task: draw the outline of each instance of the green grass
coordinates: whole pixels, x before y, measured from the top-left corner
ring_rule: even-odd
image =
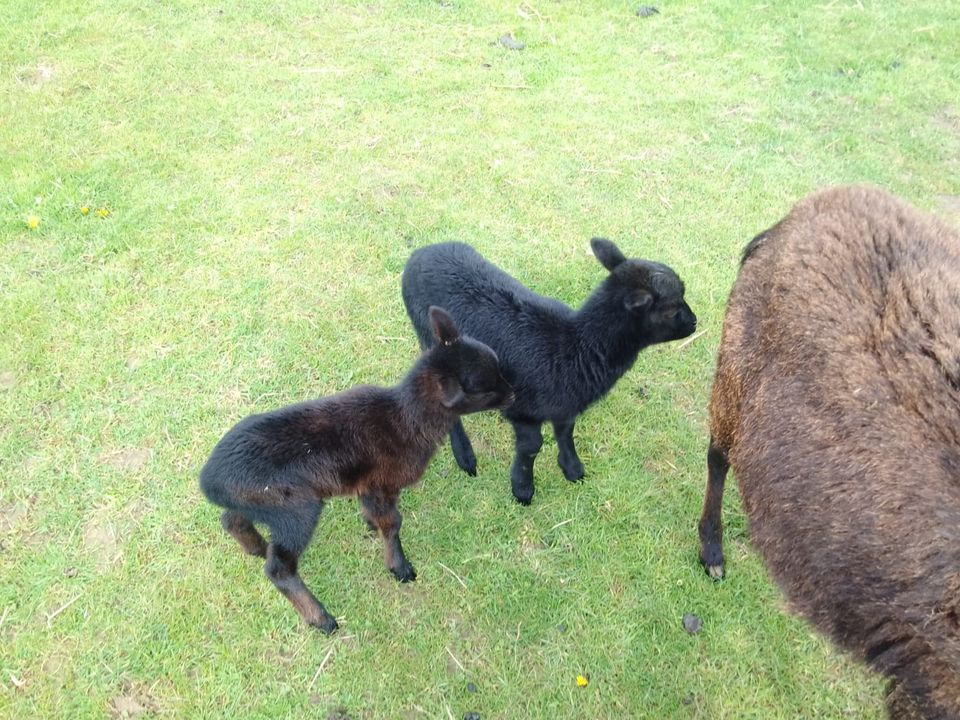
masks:
[[[310,1],[5,0],[0,34],[0,717],[242,717],[459,718],[471,710],[485,718],[868,718],[882,715],[882,685],[784,610],[749,541],[735,490],[725,499],[729,579],[712,584],[697,566],[695,533],[704,479],[707,399],[724,304],[744,241],[777,220],[797,198],[822,185],[854,181],[877,183],[928,209],[960,193],[960,24],[950,2],[662,3],[653,18],[637,18],[635,2],[454,0],[328,3]],[[586,241],[598,233],[615,239],[627,254],[666,261],[682,275],[705,334],[690,345],[653,348],[576,429],[588,481],[574,486],[563,480],[549,439],[537,467],[537,497],[526,510],[510,499],[510,429],[492,415],[467,420],[481,462],[479,478],[465,478],[442,447],[420,485],[403,496],[404,543],[420,577],[411,587],[392,581],[351,500],[332,501],[302,562],[303,576],[343,626],[331,639],[309,629],[219,527],[217,510],[201,498],[195,478],[211,447],[230,425],[246,414],[364,382],[395,383],[417,353],[398,292],[400,270],[411,248],[442,239],[463,238],[536,290],[578,305],[603,274]],[[690,637],[680,625],[685,611],[703,617],[703,631]],[[508,31],[527,45],[517,53],[495,44]]]

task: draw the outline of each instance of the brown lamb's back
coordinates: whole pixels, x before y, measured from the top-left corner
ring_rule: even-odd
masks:
[[[750,243],[728,304],[711,403],[710,478],[701,529],[702,560],[713,576],[721,575],[719,500],[727,460],[736,474],[754,542],[797,613],[894,680],[888,701],[891,717],[960,718],[960,237],[946,226],[877,188],[843,187],[818,192],[797,204],[785,219]]]

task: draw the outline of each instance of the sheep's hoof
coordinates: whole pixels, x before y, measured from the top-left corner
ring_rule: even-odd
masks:
[[[718,581],[724,577],[724,559],[722,545],[720,541],[716,540],[702,540],[699,558],[700,562],[704,569],[711,578]]]
[[[416,572],[412,565],[408,562],[406,562],[397,569],[391,569],[391,572],[399,582],[404,583],[415,581],[417,576]]]

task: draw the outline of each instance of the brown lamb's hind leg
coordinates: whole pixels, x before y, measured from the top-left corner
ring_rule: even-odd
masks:
[[[338,628],[336,621],[310,591],[304,583],[298,573],[298,560],[311,538],[322,506],[318,505],[314,508],[288,512],[271,525],[271,541],[268,547],[264,572],[277,588],[291,603],[303,619],[310,625],[319,628],[328,635]]]
[[[221,523],[223,527],[241,546],[246,553],[265,558],[267,550],[267,545],[263,537],[256,529],[248,518],[240,512],[232,510],[226,510],[221,517]]]

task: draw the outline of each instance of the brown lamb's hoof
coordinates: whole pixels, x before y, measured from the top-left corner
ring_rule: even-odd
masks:
[[[327,635],[330,635],[339,628],[338,624],[332,616],[327,616],[319,621],[310,623],[311,626],[319,629]]]

